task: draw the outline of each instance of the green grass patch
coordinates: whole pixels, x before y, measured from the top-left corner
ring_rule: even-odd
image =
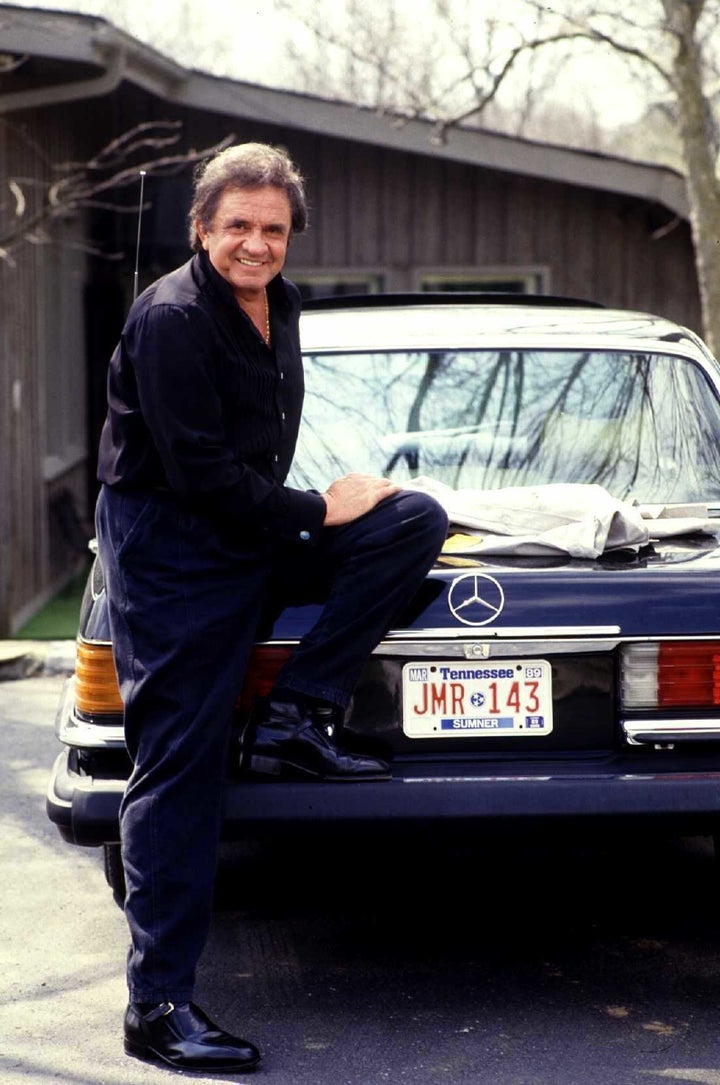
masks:
[[[88,573],[84,571],[76,576],[14,635],[17,639],[52,640],[74,639],[76,635],[81,601]]]

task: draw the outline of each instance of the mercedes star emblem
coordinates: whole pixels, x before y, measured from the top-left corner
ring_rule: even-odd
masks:
[[[480,626],[488,624],[498,617],[504,607],[504,592],[499,582],[489,575],[480,573],[468,573],[456,578],[450,586],[448,593],[448,605],[451,612],[458,621],[471,626]]]

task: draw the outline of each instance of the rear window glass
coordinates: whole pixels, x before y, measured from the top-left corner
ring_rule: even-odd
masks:
[[[305,356],[306,401],[291,484],[322,489],[333,479],[351,471],[385,475],[401,482],[425,474],[454,487],[486,488],[564,482],[601,484],[617,497],[648,502],[718,501],[720,497],[720,405],[706,374],[689,360],[671,355],[611,352],[466,350]]]

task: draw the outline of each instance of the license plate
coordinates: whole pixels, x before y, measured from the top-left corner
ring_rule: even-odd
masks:
[[[510,660],[491,663],[439,662],[413,662],[404,665],[402,675],[403,699],[403,731],[410,738],[504,737],[548,735],[553,729],[551,666],[547,660]]]

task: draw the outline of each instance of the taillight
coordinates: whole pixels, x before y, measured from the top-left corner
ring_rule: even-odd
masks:
[[[79,640],[77,644],[75,695],[75,703],[78,710],[89,715],[104,714],[122,714],[123,710],[111,645],[91,643]],[[282,667],[292,654],[292,647],[263,645],[257,645],[252,650],[243,686],[237,700],[237,708],[248,712],[255,699],[269,694]]]
[[[268,696],[275,684],[278,675],[282,667],[290,658],[294,649],[289,646],[267,645],[255,645],[251,653],[243,686],[237,700],[237,708],[244,712],[249,712],[256,698]]]
[[[76,660],[75,702],[77,710],[91,715],[102,714],[121,714],[123,710],[111,646],[106,644],[97,644],[78,640]]]
[[[624,708],[664,708],[668,707],[711,708],[720,705],[720,641],[691,641],[677,642],[667,641],[654,643],[627,645],[622,650],[621,679],[621,700]]]

